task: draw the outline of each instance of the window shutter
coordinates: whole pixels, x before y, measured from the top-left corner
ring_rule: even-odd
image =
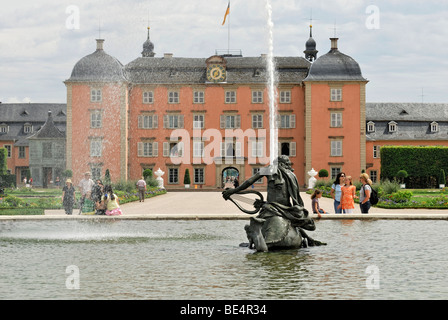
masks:
[[[163,157],[169,157],[169,143],[167,142],[163,142]]]
[[[242,155],[242,149],[241,142],[236,142],[235,145],[235,149],[236,147],[235,153],[236,157],[241,157]]]
[[[178,118],[179,124],[179,128],[184,128],[184,115],[179,115]]]
[[[295,157],[296,155],[296,142],[290,142],[290,156],[291,156]]]
[[[158,142],[153,142],[153,152],[152,156],[155,157],[159,156],[158,155]]]
[[[223,129],[224,129],[226,125],[225,122],[225,115],[220,115],[220,128]]]
[[[138,156],[141,157],[143,156],[143,142],[139,142],[137,143],[138,151]]]
[[[293,113],[291,116],[290,114],[290,128],[295,128],[296,126],[296,117]]]
[[[183,142],[179,142],[178,145],[178,153],[179,157],[182,157],[183,156],[184,144]]]
[[[239,115],[237,115],[235,116],[236,120],[236,128],[240,128],[241,126],[241,116]]]
[[[139,129],[143,127],[143,118],[140,114],[140,116],[138,116],[138,127]]]
[[[157,115],[153,115],[153,128],[156,128],[154,129],[158,128],[158,117]]]
[[[224,142],[220,142],[220,157],[224,157],[225,153],[225,144]]]
[[[168,128],[168,122],[169,118],[168,120],[168,115],[163,115],[163,128]]]

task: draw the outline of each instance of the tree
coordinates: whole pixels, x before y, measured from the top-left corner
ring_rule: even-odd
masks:
[[[191,181],[190,178],[189,170],[188,167],[185,171],[184,182],[185,185],[189,185]]]
[[[143,172],[143,177],[145,181],[149,178],[152,178],[153,174],[151,169],[145,169]]]
[[[399,170],[396,175],[396,177],[400,179],[401,183],[404,183],[404,179],[409,176],[408,175],[408,174],[406,170]]]
[[[325,169],[321,169],[320,171],[319,169],[318,175],[320,178],[324,178],[329,176],[329,174],[327,170]]]
[[[65,179],[70,178],[71,178],[73,174],[71,170],[68,169],[62,172],[62,175]]]
[[[439,181],[439,185],[445,185],[446,183],[446,177],[444,169],[442,169],[440,170]]]
[[[7,157],[8,153],[6,148],[0,148],[0,175],[3,175],[7,174]]]

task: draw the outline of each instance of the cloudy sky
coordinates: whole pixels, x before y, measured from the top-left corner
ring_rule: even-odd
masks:
[[[372,0],[366,1],[344,0],[231,0],[230,18],[223,27],[222,23],[228,0],[97,0],[93,1],[79,0],[18,0],[3,3],[0,15],[0,102],[41,102],[66,103],[66,90],[63,81],[69,78],[73,67],[81,58],[95,51],[100,26],[106,52],[126,64],[140,56],[146,36],[148,21],[151,28],[151,40],[155,46],[156,57],[162,57],[164,53],[172,53],[178,57],[197,57],[206,58],[214,54],[216,49],[227,49],[230,22],[230,49],[241,49],[244,56],[257,56],[268,52],[267,12],[266,1],[271,3],[274,28],[274,56],[302,56],[309,33],[310,18],[313,18],[313,36],[317,43],[318,56],[327,53],[330,48],[330,39],[335,33],[339,40],[339,50],[352,57],[360,64],[364,77],[368,79],[367,102],[448,102],[448,6],[445,0]]]

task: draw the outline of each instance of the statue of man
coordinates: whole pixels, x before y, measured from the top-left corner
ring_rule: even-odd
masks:
[[[285,224],[282,218],[288,221],[293,229],[298,228],[301,235],[309,239],[302,229],[313,231],[315,228],[314,220],[308,216],[308,211],[304,208],[304,204],[300,195],[299,184],[296,176],[293,171],[289,157],[281,155],[276,160],[277,169],[273,172],[257,173],[242,183],[238,188],[223,190],[223,198],[227,200],[234,194],[246,189],[262,177],[266,177],[268,181],[267,190],[267,202],[264,203],[258,216],[251,219],[251,227],[258,222],[261,226],[261,230],[266,241],[266,243],[278,241],[280,234],[285,234],[284,230],[281,230]]]

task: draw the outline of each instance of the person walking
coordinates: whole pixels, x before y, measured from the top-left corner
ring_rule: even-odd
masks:
[[[342,194],[341,199],[341,203],[339,206],[343,211],[343,213],[353,213],[354,207],[354,200],[356,196],[356,187],[353,185],[351,176],[346,176],[344,182],[345,180],[345,185],[341,187]]]
[[[67,179],[65,185],[62,190],[62,200],[64,209],[66,214],[71,215],[72,215],[74,203],[75,203],[75,189],[73,186],[71,179]]]
[[[342,209],[339,208],[340,203],[341,199],[342,193],[341,189],[344,184],[345,174],[344,172],[339,172],[341,173],[338,173],[334,182],[331,188],[330,196],[334,199],[334,207],[335,213],[342,213]]]
[[[80,203],[80,207],[79,214],[81,214],[85,201],[86,198],[90,198],[91,192],[92,194],[92,189],[95,183],[94,182],[91,178],[91,173],[87,171],[84,175],[84,177],[80,182],[78,186],[80,190],[81,194]]]
[[[146,180],[145,182],[144,177],[140,177],[142,178],[136,183],[138,190],[139,198],[139,202],[144,202],[145,198],[146,186]]]
[[[367,173],[362,173],[360,176],[360,180],[362,184],[360,191],[359,201],[360,205],[361,213],[367,214],[371,206],[370,199],[370,197],[372,190],[371,186],[372,182]]]

